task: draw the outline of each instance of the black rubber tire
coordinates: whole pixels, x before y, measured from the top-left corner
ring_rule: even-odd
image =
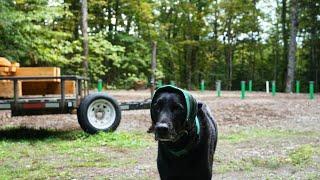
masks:
[[[121,111],[117,101],[112,97],[104,93],[94,93],[85,97],[80,104],[80,105],[77,110],[77,115],[78,121],[82,129],[86,132],[90,134],[94,134],[100,131],[109,132],[115,131],[119,125],[121,120]],[[99,99],[103,99],[109,101],[113,106],[115,110],[115,119],[112,125],[107,128],[103,129],[99,129],[95,127],[89,122],[87,114],[88,109],[90,105],[93,101],[97,100]]]

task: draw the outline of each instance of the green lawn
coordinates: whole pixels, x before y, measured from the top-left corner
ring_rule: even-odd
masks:
[[[88,135],[81,131],[71,131],[39,130],[9,127],[0,129],[0,179],[14,179],[18,178],[25,179],[36,179],[57,178],[68,179],[72,178],[121,179],[157,179],[156,162],[156,143],[151,135],[144,132],[130,132],[100,133],[96,135]],[[320,132],[302,132],[286,130],[270,129],[244,128],[240,130],[231,131],[228,134],[220,133],[218,145],[214,163],[214,176],[244,179],[244,177],[252,178],[261,177],[265,179],[283,179],[301,177],[304,179],[320,179],[320,166],[319,162],[320,156],[320,146],[317,142],[320,136]],[[258,154],[245,154],[245,152],[258,152]],[[273,152],[268,154],[270,147]],[[244,154],[235,154],[235,152],[239,152]]]
[[[22,128],[7,128],[0,131],[0,161],[2,165],[0,167],[0,179],[27,178],[34,178],[63,177],[78,177],[73,172],[74,169],[83,167],[106,168],[123,167],[133,165],[137,163],[135,159],[126,157],[128,153],[150,146],[154,144],[150,136],[146,134],[137,132],[131,133],[118,132],[114,133],[100,133],[96,135],[88,135],[81,131],[69,131],[41,130],[37,130]]]

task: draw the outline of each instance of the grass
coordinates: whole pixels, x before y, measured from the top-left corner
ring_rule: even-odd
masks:
[[[219,135],[219,140],[225,141],[229,143],[241,143],[245,141],[249,141],[260,138],[270,138],[272,139],[280,138],[307,137],[318,137],[320,136],[320,132],[308,131],[309,132],[301,131],[302,132],[289,130],[269,129],[261,129],[253,128],[255,129],[249,128],[251,129],[247,129],[239,131],[233,132],[229,134]]]
[[[109,168],[126,167],[134,165],[138,162],[135,157],[129,158],[125,155],[130,153],[150,146],[154,144],[153,140],[151,136],[141,132],[127,133],[123,132],[107,133],[99,133],[96,135],[89,135],[81,131],[59,131],[43,129],[38,130],[25,128],[10,128],[0,129],[0,164],[0,179],[28,178],[37,179],[41,179],[51,177],[72,177],[76,175],[71,172],[79,168]]]
[[[274,155],[263,156],[253,155],[249,155],[235,159],[231,159],[223,157],[217,158],[219,162],[214,170],[215,173],[222,174],[233,172],[252,172],[257,169],[261,168],[268,172],[276,172],[283,167],[288,167],[294,171],[299,171],[310,168],[320,171],[320,164],[314,160],[315,157],[320,158],[320,144],[300,144],[299,146],[292,149],[286,150],[286,155],[277,155],[277,151],[284,150],[280,142],[295,142],[299,139],[317,139],[320,137],[320,133],[311,131],[306,132],[289,130],[269,129],[247,128],[248,129],[240,130],[227,134],[220,135],[219,138],[220,144],[228,144],[235,148],[239,147],[243,147],[243,144],[256,144],[253,146],[261,151],[266,147],[269,148],[274,146]],[[311,173],[307,173],[305,174],[311,177],[318,177]]]
[[[314,148],[310,145],[309,144],[300,147],[296,149],[289,154],[289,158],[290,162],[294,165],[301,165],[308,164],[311,160],[312,157],[314,153]]]
[[[114,178],[115,173],[118,179],[126,179],[129,172],[131,179],[155,179],[158,177],[149,176],[150,170],[155,173],[156,144],[153,139],[153,136],[143,132],[125,132],[101,133],[94,135],[89,135],[81,131],[58,131],[45,129],[35,130],[36,129],[8,127],[0,130],[0,179],[45,179],[49,178],[68,179],[92,179],[91,176],[86,177],[86,175],[93,175],[99,179]],[[305,172],[304,179],[319,179],[320,166],[318,160],[320,157],[320,145],[316,143],[302,144],[285,149],[285,154],[277,154],[277,151],[281,151],[284,145],[280,146],[279,141],[294,144],[302,139],[318,139],[320,132],[303,132],[287,130],[247,128],[229,133],[220,135],[218,145],[219,152],[225,150],[220,148],[228,147],[230,152],[234,152],[239,148],[246,148],[250,151],[250,146],[245,146],[254,144],[253,150],[264,151],[265,144],[262,142],[267,141],[273,149],[274,153],[268,156],[250,155],[244,155],[230,159],[217,153],[214,163],[214,174],[223,174],[240,172],[245,174],[254,173],[258,170],[269,173],[271,179],[279,178],[279,179],[295,177],[295,173],[285,177],[276,174],[283,167],[289,167],[290,171],[295,172]],[[132,174],[136,168],[140,166],[141,158],[147,165],[145,173]],[[263,177],[270,177],[268,174]],[[153,151],[148,149],[153,147]]]
[[[26,144],[30,145],[42,143],[54,143],[61,142],[63,146],[63,142],[73,142],[64,144],[65,145],[71,144],[75,147],[78,146],[82,146],[84,142],[86,145],[108,146],[120,148],[134,148],[145,147],[150,145],[151,139],[145,133],[141,132],[128,133],[124,132],[104,133],[99,133],[95,135],[91,135],[87,134],[82,131],[58,131],[47,129],[38,129],[20,128],[16,128],[8,127],[0,130],[0,145],[8,144],[11,142],[15,142],[21,144]]]
[[[287,160],[283,158],[279,157],[271,157],[267,158],[255,157],[248,157],[246,158],[242,158],[239,160],[233,160],[229,162],[224,163],[216,168],[215,172],[221,174],[229,172],[246,171],[252,171],[256,168],[265,168],[271,170],[277,169],[278,168],[288,162],[287,161]]]
[[[301,168],[306,167],[311,164],[318,164],[312,160],[312,157],[319,156],[318,152],[320,148],[320,146],[311,146],[310,144],[306,144],[299,147],[289,152],[286,157],[278,156],[273,156],[265,158],[257,156],[242,158],[239,160],[232,160],[228,162],[225,162],[219,165],[214,171],[221,174],[229,172],[246,171],[252,171],[256,168],[263,168],[271,170],[275,170],[281,167],[293,165],[294,166],[298,166]],[[319,170],[319,167],[314,167]]]
[[[319,180],[320,178],[320,174],[318,173],[311,173],[307,175],[306,179],[309,180]]]

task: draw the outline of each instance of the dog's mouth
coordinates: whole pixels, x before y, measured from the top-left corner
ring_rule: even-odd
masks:
[[[155,133],[155,140],[157,141],[172,142],[176,139],[175,136],[176,138],[176,133],[170,133],[163,135],[164,134],[160,134],[156,132]]]
[[[182,131],[179,133],[175,133],[175,132],[165,135],[159,135],[156,131],[155,135],[155,139],[156,141],[167,142],[175,142],[181,138],[182,136],[187,135],[188,135],[188,132],[186,131]]]

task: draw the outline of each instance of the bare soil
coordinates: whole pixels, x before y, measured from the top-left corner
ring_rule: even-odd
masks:
[[[204,92],[192,92],[196,98],[206,103],[210,108],[218,123],[219,133],[219,137],[227,136],[235,133],[248,131],[271,130],[294,132],[302,132],[301,136],[284,136],[280,138],[275,138],[272,135],[248,139],[234,143],[224,140],[218,142],[218,147],[216,152],[213,171],[215,179],[255,179],[280,178],[316,179],[320,178],[320,161],[319,155],[314,155],[311,165],[302,166],[297,167],[287,163],[288,154],[299,146],[310,145],[317,148],[320,147],[320,137],[316,136],[306,136],[302,133],[318,133],[320,128],[320,97],[318,93],[314,100],[309,100],[307,94],[291,94],[277,93],[275,97],[270,94],[259,92],[247,93],[246,99],[240,100],[240,92],[222,92],[222,97],[216,97],[215,91],[206,91]],[[113,179],[128,179],[121,176],[124,172],[129,179],[157,179],[158,177],[156,166],[156,142],[153,146],[139,152],[127,151],[125,156],[133,156],[137,162],[135,166],[122,168],[120,167],[108,169],[93,167],[88,167],[69,170],[79,175],[80,178],[91,178],[87,176],[81,176],[81,172],[86,172],[90,171],[97,176],[102,176],[107,175]],[[0,114],[0,127],[9,126],[22,126],[36,128],[50,128],[60,130],[73,130],[80,129],[75,115],[50,115],[46,116],[10,117],[10,112],[3,110]],[[122,119],[118,131],[134,132],[139,131],[146,132],[150,125],[150,115],[149,110],[139,110],[137,111],[126,111],[122,112]],[[122,90],[118,91],[107,91],[107,93],[113,96],[120,102],[133,101],[141,101],[150,97],[150,91],[129,91]],[[263,164],[260,166],[252,160],[256,158],[267,161],[267,165]],[[276,159],[275,166],[268,167],[270,159],[272,160]]]

